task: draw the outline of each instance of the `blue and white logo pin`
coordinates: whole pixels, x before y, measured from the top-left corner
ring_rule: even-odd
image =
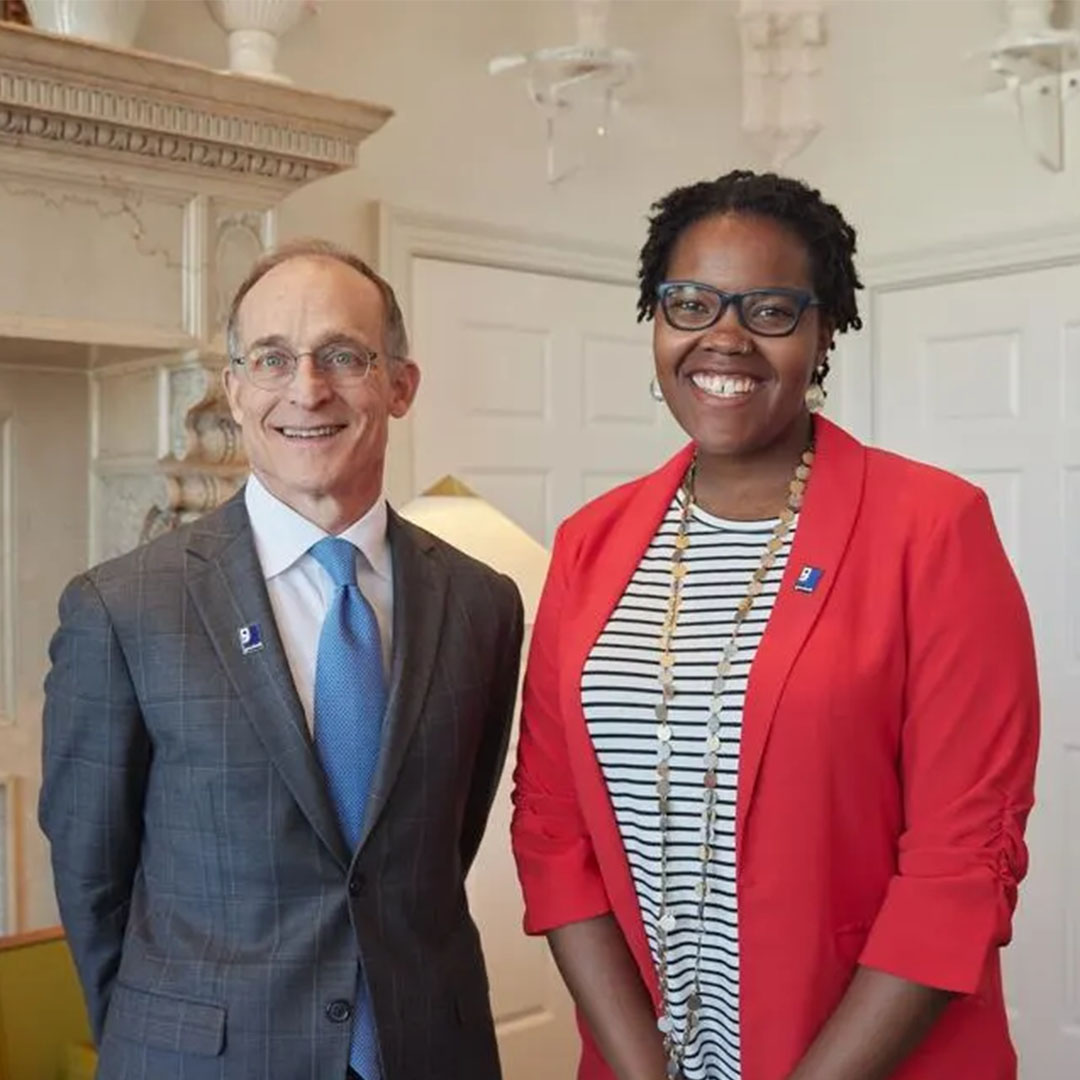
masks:
[[[802,567],[795,582],[794,587],[796,591],[807,593],[812,593],[817,586],[824,572],[819,568],[807,565]]]
[[[238,628],[238,636],[242,654],[246,655],[263,649],[263,642],[259,625],[254,623]]]

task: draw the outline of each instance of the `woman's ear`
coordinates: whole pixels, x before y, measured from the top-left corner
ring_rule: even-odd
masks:
[[[835,324],[833,320],[826,318],[822,318],[819,322],[818,338],[819,354],[818,364],[835,347]]]

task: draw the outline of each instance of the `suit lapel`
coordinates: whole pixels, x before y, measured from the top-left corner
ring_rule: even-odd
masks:
[[[865,450],[857,441],[821,417],[816,422],[816,462],[811,475],[790,556],[775,604],[752,666],[744,706],[737,806],[736,850],[741,854],[747,820],[768,736],[791,669],[827,601],[852,532],[862,500],[865,466]],[[804,566],[821,571],[818,582],[811,592],[796,591],[795,582]]]
[[[388,533],[393,565],[393,642],[387,712],[384,721],[380,757],[367,807],[360,843],[362,847],[386,805],[420,715],[434,668],[443,626],[448,582],[446,574],[435,556],[433,537],[405,521],[391,509],[388,520]]]
[[[242,491],[217,512],[195,524],[188,542],[186,573],[188,590],[224,668],[237,691],[260,740],[296,800],[322,840],[344,868],[351,861],[326,787],[325,779],[308,736],[304,714],[292,679],[256,552]],[[256,624],[262,639],[262,647],[245,655],[240,648],[239,629]]]

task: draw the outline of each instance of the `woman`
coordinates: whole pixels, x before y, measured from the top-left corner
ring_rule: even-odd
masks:
[[[659,470],[591,502],[561,526],[535,628],[526,682],[516,780],[513,838],[531,933],[545,933],[581,1015],[584,1046],[579,1080],[879,1080],[1008,1080],[1017,1074],[1003,1006],[999,961],[1026,861],[1022,832],[1031,803],[1039,714],[1029,618],[982,492],[955,476],[867,447],[813,413],[821,405],[834,335],[859,326],[854,229],[815,191],[789,178],[736,172],[674,191],[656,203],[641,256],[639,317],[654,319],[655,386],[692,442]]]

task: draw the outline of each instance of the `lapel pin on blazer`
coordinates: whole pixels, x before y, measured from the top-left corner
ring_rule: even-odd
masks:
[[[259,625],[255,623],[238,628],[238,636],[242,654],[246,655],[263,649],[263,642]]]
[[[802,567],[794,584],[795,590],[800,592],[811,593],[815,590],[824,572],[819,568],[807,565]]]

